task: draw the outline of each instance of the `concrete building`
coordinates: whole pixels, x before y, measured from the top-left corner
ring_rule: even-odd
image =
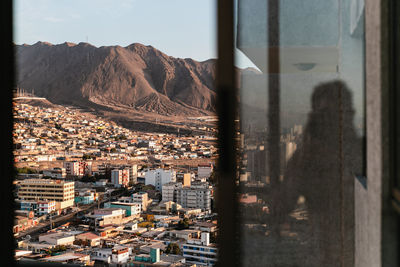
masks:
[[[85,175],[91,175],[92,173],[92,162],[90,161],[65,161],[64,163],[64,167],[66,170],[66,174],[72,176],[76,176],[81,177]]]
[[[65,179],[66,175],[66,169],[64,168],[52,168],[54,169],[44,170],[43,171],[43,176],[45,177],[49,177],[59,179]]]
[[[94,228],[101,227],[106,225],[115,224],[119,225],[124,222],[123,219],[125,216],[125,210],[120,208],[105,208],[103,209],[94,210],[94,211],[92,215],[88,215],[87,217],[89,220],[89,225],[93,227]]]
[[[20,183],[20,187],[18,191],[18,197],[20,200],[33,201],[56,201],[56,210],[64,209],[73,205],[74,203],[74,182],[68,182],[59,180],[41,179],[28,179],[24,180]]]
[[[128,168],[121,168],[119,169],[115,169],[111,171],[111,183],[116,187],[127,187],[129,183],[130,177]]]
[[[183,251],[183,257],[185,257],[187,263],[191,263],[202,266],[212,266],[216,264],[217,258],[217,249],[214,244],[210,244],[209,237],[210,233],[202,232],[201,234],[201,238],[188,239],[186,243],[182,245]]]
[[[160,262],[160,249],[158,248],[150,248],[150,252],[149,255],[145,254],[141,254],[135,255],[133,263],[133,266],[151,266],[155,265],[156,266],[161,266],[156,264],[159,262]]]
[[[20,200],[16,200],[16,204],[19,204],[20,206],[20,210],[30,211],[34,211],[36,214],[38,206],[37,205],[37,201],[28,201]]]
[[[93,257],[92,258],[93,260],[97,260],[113,264],[118,264],[127,263],[128,260],[131,253],[131,249],[127,247],[117,246],[113,247],[115,248],[109,249],[100,249],[96,251],[95,252]]]
[[[141,215],[140,214],[142,209],[140,203],[133,203],[115,202],[111,202],[109,203],[105,203],[104,207],[107,208],[117,208],[125,210],[126,217],[127,216]]]
[[[135,164],[130,165],[128,164],[122,165],[106,163],[104,163],[97,166],[97,171],[99,175],[104,175],[109,177],[113,174],[110,173],[113,171],[111,170],[123,168],[121,169],[127,169],[129,173],[129,184],[132,185],[137,183],[138,172],[137,171],[137,165]]]
[[[171,201],[176,202],[176,190],[182,188],[182,183],[170,182],[171,183],[167,183],[162,186],[162,201],[165,202]]]
[[[85,232],[87,233],[83,233],[76,236],[76,240],[93,247],[94,246],[98,246],[100,245],[101,237],[91,232]]]
[[[182,183],[182,184],[185,188],[185,186],[190,186],[191,184],[191,174],[189,173],[177,173],[176,176],[176,181]]]
[[[75,162],[69,162],[65,161],[63,165],[66,170],[66,174],[69,175],[74,176],[78,176],[79,170],[79,162],[73,161]]]
[[[211,189],[209,185],[205,183],[204,184],[194,185],[187,187],[180,188],[176,189],[176,202],[184,208],[195,209],[201,209],[204,211],[211,211]]]
[[[49,244],[56,245],[72,245],[75,239],[75,236],[60,232],[55,232],[57,233],[52,233],[48,234],[48,233],[40,235],[39,238],[39,242],[45,242]]]
[[[146,185],[150,184],[154,186],[155,186],[156,190],[162,191],[162,185],[163,185],[170,182],[175,182],[176,180],[176,172],[173,170],[155,169],[157,170],[151,170],[146,172],[145,175],[145,183]]]
[[[41,215],[48,214],[54,212],[56,209],[56,201],[39,201],[37,202],[38,208],[38,214]]]
[[[209,178],[211,175],[213,170],[213,166],[210,162],[210,164],[199,164],[198,167],[198,178],[200,179],[205,178]]]
[[[44,258],[43,261],[48,262],[50,262],[54,264],[59,263],[56,265],[67,264],[72,264],[77,265],[86,266],[90,265],[90,255],[77,253],[69,253],[69,252],[63,254]]]
[[[148,206],[151,204],[152,200],[148,198],[148,194],[144,192],[140,192],[132,194],[132,203],[137,203],[141,204],[142,211],[146,211]]]
[[[125,165],[123,166],[129,170],[129,185],[132,185],[137,183],[138,172],[137,171],[137,165],[135,164],[131,165]]]

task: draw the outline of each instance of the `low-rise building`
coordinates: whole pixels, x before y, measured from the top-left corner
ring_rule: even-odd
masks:
[[[54,201],[39,201],[37,202],[38,208],[38,214],[41,215],[48,214],[53,212],[56,211],[56,202]]]
[[[94,260],[102,261],[108,263],[120,264],[128,262],[131,251],[128,247],[118,246],[113,247],[115,248],[109,249],[100,249],[94,252],[94,256],[91,258]]]
[[[186,262],[191,263],[202,266],[212,266],[216,264],[217,258],[217,249],[215,245],[209,242],[209,233],[203,232],[199,239],[190,239],[182,245],[183,251],[183,255],[186,259]]]
[[[89,265],[91,261],[90,260],[90,255],[83,254],[77,253],[64,253],[64,254],[48,257],[43,258],[43,261],[50,262],[56,262],[65,264],[66,263],[84,265]]]
[[[54,169],[44,170],[43,171],[43,176],[45,177],[49,177],[59,179],[65,179],[67,173],[65,168],[52,168]]]
[[[91,232],[85,232],[87,233],[83,233],[76,236],[75,239],[77,241],[81,244],[82,244],[94,247],[94,246],[98,246],[100,245],[101,237]]]
[[[46,233],[39,236],[39,242],[45,242],[49,244],[56,245],[72,245],[75,239],[75,236],[67,233],[61,232],[57,232],[53,233]]]
[[[109,203],[105,203],[104,207],[107,208],[119,208],[125,210],[126,217],[127,216],[131,216],[140,215],[142,209],[141,208],[141,204],[139,203],[131,203],[115,202],[111,202]]]
[[[95,228],[107,225],[115,224],[118,225],[122,224],[124,222],[123,218],[125,217],[125,210],[118,208],[103,208],[105,209],[100,209],[94,210],[93,214],[86,216],[89,220],[89,224],[93,227]]]

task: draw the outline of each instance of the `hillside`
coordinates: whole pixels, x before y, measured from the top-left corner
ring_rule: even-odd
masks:
[[[183,59],[171,57],[152,47],[136,43],[125,47],[117,46],[103,46],[98,48],[87,43],[65,43],[57,45],[38,41],[35,45],[16,45],[17,81],[17,86],[28,92],[34,90],[35,95],[46,98],[54,104],[85,106],[100,110],[119,109],[135,112],[153,113],[166,116],[175,115],[179,116],[208,115],[215,112],[215,60],[200,62],[190,59]]]

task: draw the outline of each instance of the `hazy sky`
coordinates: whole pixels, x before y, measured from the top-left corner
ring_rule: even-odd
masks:
[[[45,41],[55,44],[62,43],[66,41],[77,43],[87,41],[96,46],[117,45],[126,46],[136,42],[152,46],[171,56],[183,58],[189,57],[201,61],[216,57],[216,0],[14,0],[14,39],[17,44],[33,44],[39,41]],[[255,66],[240,53],[237,60],[239,67]]]

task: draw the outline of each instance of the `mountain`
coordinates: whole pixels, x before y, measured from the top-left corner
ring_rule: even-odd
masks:
[[[97,108],[107,108],[114,107],[141,112],[155,113],[163,115],[207,115],[215,112],[215,103],[216,93],[214,84],[215,78],[215,59],[199,62],[189,58],[183,59],[169,56],[151,46],[147,46],[137,43],[125,47],[117,46],[108,46],[96,47],[87,43],[66,43],[55,45],[44,42],[38,42],[33,45],[16,45],[17,86],[29,92],[34,90],[35,95],[46,98],[53,103],[66,105],[93,106]]]

